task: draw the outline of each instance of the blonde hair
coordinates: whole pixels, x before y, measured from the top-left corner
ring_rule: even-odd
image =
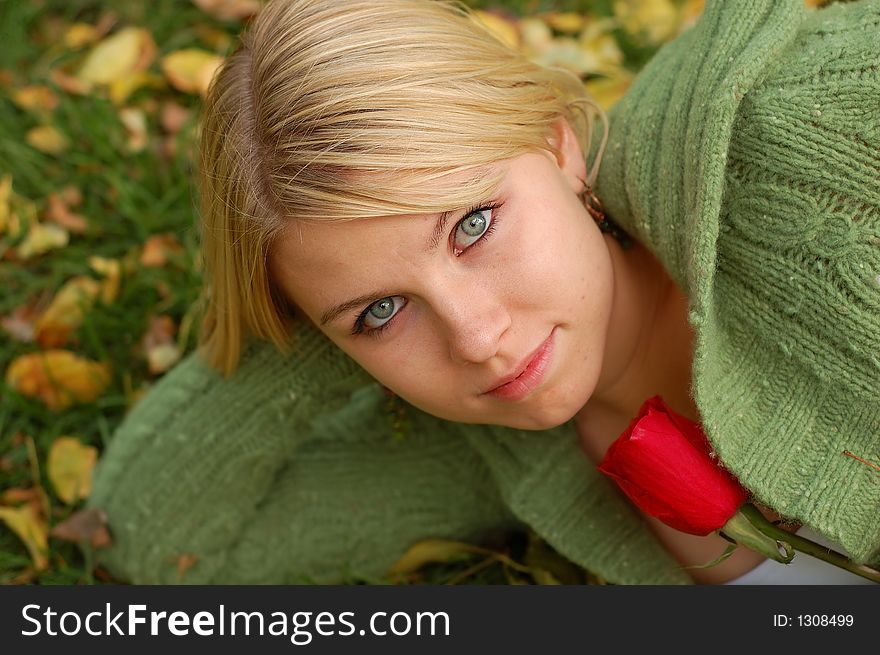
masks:
[[[211,365],[228,375],[237,367],[244,337],[251,335],[273,342],[282,352],[289,348],[290,307],[269,278],[268,257],[272,241],[291,220],[349,220],[364,217],[445,211],[481,201],[499,181],[479,172],[489,164],[533,150],[554,150],[548,142],[556,118],[567,118],[586,153],[598,107],[589,99],[579,78],[566,71],[543,68],[500,42],[461,5],[443,0],[275,0],[264,7],[214,80],[204,106],[199,161],[202,255],[205,273],[204,313],[199,340],[202,353]],[[468,171],[473,178],[462,186],[438,184],[445,176]]]

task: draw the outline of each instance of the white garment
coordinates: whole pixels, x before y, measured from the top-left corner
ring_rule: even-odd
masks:
[[[787,565],[768,559],[743,575],[725,583],[727,585],[851,585],[874,584],[872,581],[804,553],[796,552],[792,561]],[[802,525],[795,534],[840,552],[844,552],[841,547]]]

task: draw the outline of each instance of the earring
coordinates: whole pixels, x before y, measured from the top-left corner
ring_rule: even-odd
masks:
[[[627,250],[631,248],[633,244],[631,237],[615,222],[605,214],[604,208],[600,200],[594,192],[591,186],[584,182],[584,187],[580,197],[587,211],[597,224],[601,232],[611,234],[618,242],[622,249]]]

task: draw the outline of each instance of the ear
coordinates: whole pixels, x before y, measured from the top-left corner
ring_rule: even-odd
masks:
[[[553,131],[547,140],[549,144],[557,150],[558,154],[555,158],[557,164],[569,185],[575,193],[581,193],[587,173],[585,157],[574,131],[567,120],[559,117],[552,125]]]

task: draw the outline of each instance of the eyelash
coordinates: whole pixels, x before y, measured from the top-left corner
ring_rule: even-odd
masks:
[[[374,303],[370,303],[357,317],[351,335],[365,335],[374,338],[379,337],[395,320],[397,314],[377,328],[366,328],[364,322],[367,314]],[[455,223],[449,238],[452,239],[461,223],[472,214],[488,210],[494,211],[502,206],[503,202],[493,202],[488,204],[475,206],[467,210],[459,221]],[[484,243],[494,231],[500,219],[493,213],[491,222],[484,233],[456,257],[463,255]]]

